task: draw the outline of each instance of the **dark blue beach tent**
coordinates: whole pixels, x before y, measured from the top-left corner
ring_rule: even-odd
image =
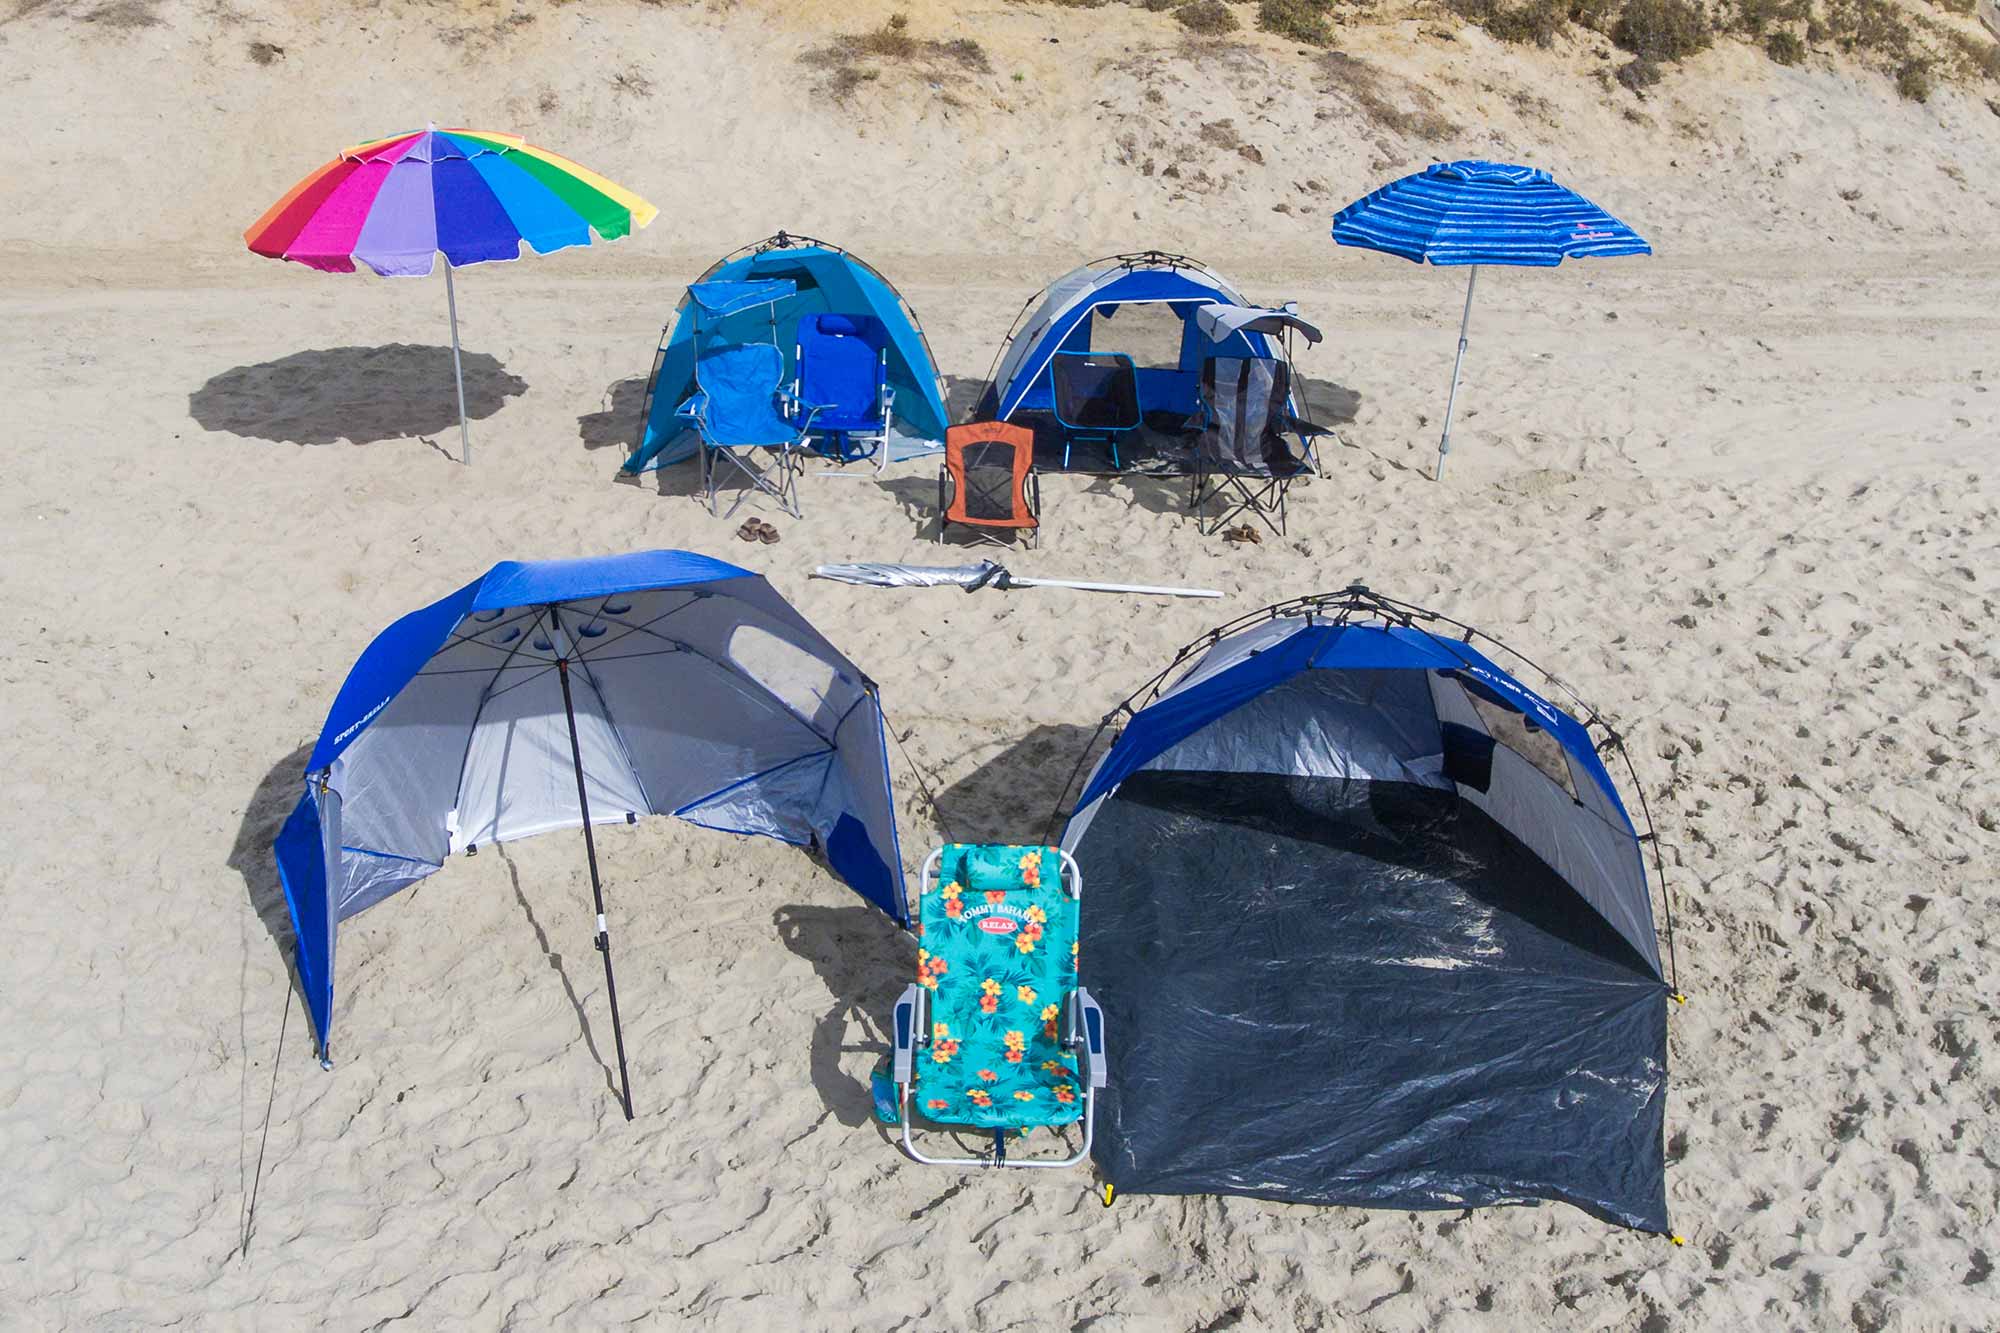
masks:
[[[555,829],[584,827],[597,915],[597,940],[610,982],[609,941],[590,825],[664,814],[730,833],[765,835],[818,850],[838,877],[898,922],[908,922],[879,701],[874,685],[757,574],[699,554],[659,550],[603,558],[503,563],[438,601],[395,622],[370,643],[342,685],[306,767],[304,796],[280,832],[275,850],[296,936],[300,978],[323,1061],[331,1038],[337,924],[438,871],[450,855]]]
[[[879,319],[887,339],[887,379],[895,391],[895,432],[906,440],[942,443],[948,423],[942,381],[916,315],[882,275],[855,256],[828,242],[781,233],[727,255],[703,273],[681,302],[659,348],[646,395],[640,444],[622,466],[630,474],[695,457],[694,435],[676,411],[694,390],[694,365],[700,350],[735,343],[767,342],[776,345],[785,356],[787,378],[796,373],[797,325],[808,314],[842,314]],[[792,283],[782,299],[729,308],[726,301],[701,302],[694,286],[717,292],[769,282]]]
[[[1622,745],[1593,713],[1583,723],[1497,665],[1463,625],[1355,588],[1269,608],[1199,640],[1128,704],[1130,720],[1086,780],[1062,841],[1086,876],[1081,946],[1113,1040],[1094,1153],[1119,1191],[1240,1194],[1283,1201],[1433,1210],[1546,1198],[1643,1231],[1667,1232],[1663,1169],[1668,973],[1662,967],[1640,837],[1599,752],[1622,759]]]
[[[1174,365],[1144,367],[1138,373],[1140,396],[1146,410],[1196,411],[1200,371],[1204,359],[1217,356],[1260,357],[1283,355],[1282,344],[1257,331],[1231,331],[1218,342],[1201,329],[1195,313],[1205,305],[1249,306],[1235,285],[1194,259],[1155,250],[1105,257],[1073,270],[1031,298],[997,354],[979,410],[983,417],[1006,422],[1018,412],[1050,411],[1055,403],[1049,367],[1057,353],[1106,350],[1092,343],[1097,323],[1128,307],[1165,307],[1182,325],[1182,342]],[[1117,341],[1106,333],[1095,333],[1097,338]]]

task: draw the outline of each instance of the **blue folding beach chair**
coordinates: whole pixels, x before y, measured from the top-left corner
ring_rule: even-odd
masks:
[[[799,321],[796,349],[795,401],[813,408],[813,452],[844,464],[875,457],[878,473],[886,466],[888,433],[895,394],[887,379],[888,332],[882,321],[872,316],[827,313],[806,316]]]
[[[799,518],[794,453],[802,447],[816,410],[800,409],[784,385],[784,358],[776,346],[758,343],[717,347],[701,354],[695,365],[696,392],[681,407],[678,414],[694,423],[699,435],[703,483],[712,515],[716,511],[720,464],[727,461],[751,482],[731,507],[729,516],[757,491],[772,495],[789,515]],[[760,469],[751,457],[756,450],[764,450],[774,458],[771,465]]]
[[[1108,445],[1114,469],[1122,469],[1117,438],[1138,429],[1143,423],[1134,362],[1128,354],[1057,351],[1051,359],[1050,366],[1056,419],[1065,431],[1063,467],[1068,469],[1072,444],[1079,439],[1098,440]]]

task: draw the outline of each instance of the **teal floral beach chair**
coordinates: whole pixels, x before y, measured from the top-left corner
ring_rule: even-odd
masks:
[[[923,867],[918,917],[918,977],[895,1006],[893,1072],[904,1147],[916,1161],[942,1165],[1059,1167],[1077,1164],[1090,1152],[1095,1090],[1106,1084],[1102,1012],[1078,981],[1080,873],[1072,857],[1054,847],[950,844],[933,852]],[[912,1122],[918,1116],[934,1126],[991,1131],[994,1145],[990,1157],[934,1157],[916,1147]],[[1082,1145],[1064,1158],[1007,1157],[1007,1133],[1083,1123]]]

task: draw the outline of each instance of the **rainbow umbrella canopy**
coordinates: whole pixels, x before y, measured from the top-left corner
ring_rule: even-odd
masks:
[[[577,164],[508,134],[435,127],[349,147],[299,182],[243,234],[250,251],[331,272],[353,272],[358,261],[383,277],[428,277],[438,254],[444,255],[464,453],[469,456],[452,268],[470,264],[520,258],[523,241],[537,254],[590,243],[593,230],[600,239],[614,240],[650,223],[659,211],[644,199]]]

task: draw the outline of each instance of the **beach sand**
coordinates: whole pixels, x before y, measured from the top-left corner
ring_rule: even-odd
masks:
[[[891,69],[835,103],[802,18],[773,9],[393,7],[159,5],[124,28],[58,4],[0,25],[0,79],[28,125],[1,144],[0,397],[9,410],[0,534],[0,909],[0,1327],[586,1327],[622,1322],[752,1328],[1986,1328],[1998,1311],[2000,779],[1996,676],[2000,127],[1978,94],[1899,103],[1882,78],[1718,49],[1642,104],[1587,80],[1592,50],[1519,51],[1433,18],[1376,22],[1348,44],[1368,75],[1261,37],[1191,52],[1162,15],[910,5],[924,37],[976,36],[993,74]],[[1556,1206],[1420,1215],[1164,1196],[1098,1204],[1090,1172],[954,1174],[909,1163],[870,1119],[867,1082],[912,945],[796,850],[659,819],[599,834],[639,1118],[619,1116],[580,838],[553,833],[464,860],[342,928],[334,1073],[312,1062],[270,847],[334,691],[373,632],[505,558],[688,547],[757,569],[875,679],[914,765],[893,759],[904,852],[913,866],[939,837],[1035,839],[1097,719],[1191,637],[1242,610],[1357,580],[1484,627],[1554,669],[1625,731],[1665,846],[1686,1007],[1671,1013],[1668,1199],[1684,1249]],[[1325,477],[1294,491],[1291,537],[1238,548],[1196,534],[1175,481],[1051,476],[1044,549],[1006,557],[1017,572],[1218,587],[1222,603],[1033,592],[890,592],[808,581],[820,561],[931,559],[932,467],[803,481],[804,514],[773,547],[741,543],[692,500],[692,468],[620,479],[655,341],[683,286],[720,252],[784,226],[848,244],[900,285],[960,393],[1035,289],[1093,254],[1155,245],[1199,255],[1262,300],[1295,299],[1330,335],[1300,366],[1341,413]],[[515,129],[651,196],[663,216],[631,242],[459,273],[475,463],[460,466],[441,284],[325,276],[243,254],[236,233],[332,149],[425,119]],[[1484,277],[1449,473],[1429,482],[1463,286],[1457,276],[1331,245],[1331,210],[1435,154],[1536,160],[1647,232],[1658,255]],[[1426,88],[1459,128],[1434,142],[1367,119],[1354,78],[1418,111]]]

